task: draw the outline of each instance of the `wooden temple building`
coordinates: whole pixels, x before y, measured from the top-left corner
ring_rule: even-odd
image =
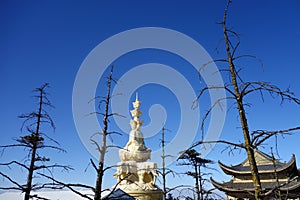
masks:
[[[281,199],[300,199],[300,172],[297,168],[294,154],[289,162],[282,162],[273,159],[268,155],[260,151],[256,150],[255,152],[255,156],[261,181],[262,189],[265,195],[264,200]],[[237,200],[246,199],[250,200],[254,199],[254,188],[249,164],[247,159],[240,164],[233,166],[229,166],[225,165],[219,161],[219,165],[222,170],[228,175],[232,175],[232,179],[228,182],[223,182],[221,183],[217,182],[211,178],[212,185],[218,189],[226,193],[228,200]]]

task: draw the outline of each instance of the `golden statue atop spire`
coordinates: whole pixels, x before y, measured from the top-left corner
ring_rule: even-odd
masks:
[[[129,140],[125,147],[124,146],[125,152],[121,150],[120,151],[120,157],[122,161],[131,160],[141,161],[145,161],[149,159],[150,157],[151,150],[146,147],[144,141],[144,137],[140,129],[144,121],[139,119],[142,114],[142,112],[139,108],[141,104],[141,103],[138,99],[138,93],[136,93],[136,100],[132,103],[134,108],[134,109],[130,111],[133,118],[130,122],[131,129]]]
[[[144,137],[140,129],[144,121],[139,119],[143,111],[139,110],[141,103],[138,98],[138,93],[136,93],[136,100],[132,103],[134,109],[130,111],[133,118],[130,122],[131,130],[129,135],[129,139],[125,147],[119,150],[119,155],[122,162],[118,163],[117,172],[113,175],[118,181],[117,187],[129,194],[137,199],[144,200],[148,199],[155,200],[159,200],[163,199],[163,194],[162,190],[158,188],[155,184],[156,178],[158,176],[157,169],[157,164],[153,162],[146,161],[149,160],[151,155],[151,150],[145,146]]]
[[[138,99],[138,92],[136,92],[136,98],[135,102],[132,103],[134,108],[136,109],[140,109],[139,108],[141,104],[141,103]]]
[[[135,102],[132,103],[134,108],[135,109],[130,111],[133,118],[133,119],[130,124],[131,124],[132,130],[139,130],[140,126],[143,124],[143,120],[140,120],[140,116],[142,115],[142,111],[140,110],[139,109],[139,108],[141,104],[141,103],[138,99],[138,93],[136,93],[136,98]],[[133,127],[132,125],[137,125]]]
[[[138,92],[136,92],[136,101],[140,101],[138,99]]]

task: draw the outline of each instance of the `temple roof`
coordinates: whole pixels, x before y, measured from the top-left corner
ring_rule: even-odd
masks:
[[[215,187],[222,191],[227,192],[247,192],[254,191],[254,186],[252,182],[244,182],[234,183],[233,181],[225,182],[221,183],[217,182],[211,178],[211,182],[214,186]],[[263,182],[261,183],[263,191],[264,190],[269,190],[278,187],[278,183],[280,187],[279,188],[280,191],[287,191],[291,192],[295,190],[300,190],[300,180],[299,180],[295,178],[295,179],[290,180],[290,182],[285,181],[273,182],[275,181]]]
[[[254,154],[257,164],[259,173],[273,173],[274,171],[274,165],[271,157],[264,153],[256,149]],[[218,163],[221,168],[225,173],[229,175],[242,174],[251,174],[250,167],[248,161],[248,159],[246,159],[240,164],[232,166],[228,166],[224,164],[219,161]],[[280,160],[275,160],[275,166],[276,170],[278,173],[286,170],[297,170],[295,156],[293,155],[290,161],[287,163],[278,161]]]

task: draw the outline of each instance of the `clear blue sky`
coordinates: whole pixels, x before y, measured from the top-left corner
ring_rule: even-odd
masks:
[[[191,1],[187,3],[180,1],[108,1],[0,1],[0,70],[1,82],[0,86],[1,96],[0,102],[1,114],[1,145],[12,143],[12,139],[19,136],[22,121],[16,117],[21,114],[29,112],[36,108],[33,102],[31,90],[46,82],[50,83],[50,98],[56,108],[49,110],[57,128],[54,134],[50,133],[69,153],[51,154],[54,161],[66,163],[73,166],[76,170],[68,174],[56,173],[57,177],[70,182],[79,181],[85,183],[94,184],[94,173],[91,168],[84,172],[92,155],[86,149],[80,139],[74,124],[72,112],[72,95],[74,82],[78,71],[83,61],[98,44],[117,33],[139,27],[161,27],[176,30],[194,39],[205,48],[212,58],[219,58],[223,56],[222,29],[216,22],[221,22],[226,1],[212,0],[214,1]],[[233,1],[228,18],[230,26],[241,35],[241,44],[239,53],[251,54],[259,57],[264,63],[263,69],[257,62],[250,60],[244,60],[242,64],[246,66],[242,72],[245,80],[262,80],[274,83],[282,88],[290,87],[299,97],[300,93],[299,75],[300,31],[300,3],[296,1],[257,1]],[[279,101],[266,98],[264,103],[258,96],[252,96],[249,100],[253,106],[247,109],[251,129],[282,129],[299,125],[300,107],[288,103],[281,105]],[[188,64],[174,55],[165,52],[152,50],[142,50],[131,54],[125,55],[113,62],[116,66],[115,75],[118,79],[129,70],[138,65],[152,62],[165,64],[177,70],[189,80],[196,93],[202,86],[197,78],[195,70]],[[149,123],[148,109],[154,104],[162,104],[166,111],[168,118],[165,125],[175,134],[180,121],[178,103],[173,94],[166,88],[154,84],[139,87],[145,124]],[[300,161],[299,140],[299,132],[284,139],[279,137],[279,152],[282,160],[288,161],[293,153]],[[239,133],[238,117],[232,109],[227,115],[221,138],[237,141],[242,140]],[[226,164],[236,164],[246,156],[242,153],[230,158],[227,153],[220,153],[224,146],[218,144],[207,157],[215,161],[220,160]],[[158,149],[159,135],[146,141],[146,145],[153,149]],[[5,160],[17,156],[23,158],[21,154],[8,150],[1,158]],[[209,99],[199,103],[201,115],[209,106]],[[115,180],[111,178],[113,171],[105,177],[107,187],[114,184]],[[102,95],[104,83],[102,78],[98,86],[97,94]],[[118,142],[124,146],[128,137],[124,133],[124,137],[117,138]],[[217,180],[224,180],[229,178],[217,172],[215,176]],[[270,148],[266,145],[264,151],[270,153]],[[132,103],[126,102],[129,110]],[[190,178],[181,181],[189,182]],[[223,76],[225,81],[229,77]]]

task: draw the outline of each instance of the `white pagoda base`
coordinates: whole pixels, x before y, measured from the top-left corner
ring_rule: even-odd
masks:
[[[152,162],[144,162],[128,161],[118,163],[117,171],[114,176],[118,181],[118,185],[117,187],[132,196],[140,200],[162,200],[162,190],[158,188],[155,184],[156,178],[158,176],[157,171],[157,167],[156,163]]]

